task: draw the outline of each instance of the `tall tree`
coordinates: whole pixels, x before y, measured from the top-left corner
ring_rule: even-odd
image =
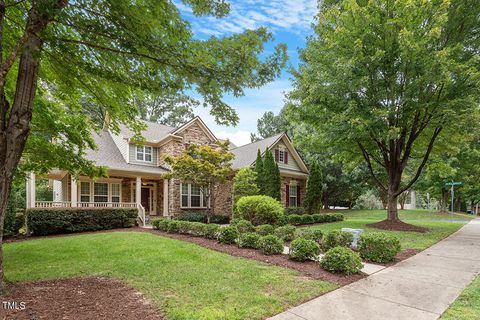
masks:
[[[207,207],[207,222],[210,223],[210,217],[214,214],[215,202],[215,197],[219,186],[227,181],[227,180],[233,173],[231,161],[235,156],[228,151],[229,140],[224,143],[220,143],[218,147],[191,145],[181,154],[177,156],[165,156],[165,162],[170,165],[171,173],[165,175],[166,177],[178,179],[184,182],[188,182],[198,186],[205,199]]]
[[[306,49],[301,51],[301,65],[295,76],[295,88],[289,97],[298,122],[307,122],[313,129],[310,135],[334,145],[344,152],[344,157],[355,161],[364,160],[374,180],[388,196],[387,223],[398,224],[397,197],[416,182],[426,164],[439,136],[447,138],[452,132],[466,130],[466,118],[478,112],[480,74],[478,59],[479,50],[478,23],[480,7],[471,0],[448,1],[398,0],[378,0],[370,1],[343,0],[326,2],[319,13],[314,36],[309,39]],[[403,173],[409,164],[416,166],[410,180],[402,181]],[[408,163],[413,158],[422,160],[414,163]],[[380,177],[376,173],[379,167],[383,173]]]
[[[281,185],[281,181],[279,169],[271,151],[267,148],[264,153],[263,166],[263,174],[264,190],[264,194],[278,200],[282,199],[281,198],[281,191],[280,193]]]
[[[264,171],[264,162],[261,153],[261,152],[258,148],[257,153],[257,157],[255,163],[255,168],[257,185],[259,189],[259,193],[263,195],[265,194],[265,190]]]
[[[286,48],[282,44],[275,47],[273,54],[263,60],[258,58],[271,35],[264,27],[221,38],[213,37],[206,40],[195,40],[189,22],[183,20],[174,2],[151,0],[136,1],[120,0],[44,0],[10,1],[0,0],[0,295],[3,290],[3,276],[1,244],[7,199],[14,174],[21,176],[24,170],[34,170],[43,174],[53,167],[67,170],[74,174],[99,175],[105,172],[82,158],[85,148],[95,148],[90,132],[94,125],[92,119],[84,110],[84,103],[99,105],[109,114],[111,130],[117,130],[121,121],[139,134],[143,126],[136,119],[138,110],[132,101],[134,91],[139,90],[160,96],[185,95],[196,91],[217,122],[223,124],[234,124],[239,120],[236,112],[221,99],[224,94],[243,95],[245,88],[259,87],[275,78],[285,64]],[[193,14],[223,17],[228,14],[229,6],[224,0],[185,0],[181,2],[191,7]]]
[[[138,94],[134,98],[133,102],[139,109],[141,119],[159,123],[174,127],[180,126],[194,117],[193,109],[199,105],[198,101],[188,96],[183,94],[167,96],[156,96],[141,94],[143,95]]]
[[[284,114],[283,108],[276,116],[272,111],[268,111],[263,114],[262,117],[257,120],[257,128],[258,134],[251,133],[251,140],[252,142],[256,141],[270,137],[279,133],[286,132],[287,126],[285,119]]]
[[[323,180],[320,168],[316,160],[311,166],[307,183],[307,188],[305,198],[303,202],[304,206],[305,206],[309,213],[318,213],[322,207]]]

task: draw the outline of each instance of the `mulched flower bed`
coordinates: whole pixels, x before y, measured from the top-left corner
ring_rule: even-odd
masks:
[[[386,230],[397,231],[409,231],[422,233],[426,233],[430,231],[430,229],[423,227],[417,226],[403,222],[404,221],[398,220],[392,221],[388,220],[384,220],[379,222],[368,224],[366,225],[369,227]]]
[[[141,319],[152,320],[160,320],[164,318],[153,305],[146,300],[141,293],[125,285],[121,281],[105,278],[88,277],[90,278],[78,278],[47,280],[11,285],[7,288],[7,295],[0,297],[1,302],[25,302],[25,310],[5,310],[3,303],[0,307],[0,319],[9,319],[32,320],[42,319],[65,320],[116,319],[135,320]]]
[[[296,262],[288,259],[288,255],[265,255],[258,250],[243,248],[239,248],[234,245],[227,245],[219,243],[215,240],[185,235],[168,233],[157,230],[149,230],[151,233],[179,240],[191,242],[213,250],[229,254],[233,256],[242,257],[267,263],[296,270],[306,276],[316,279],[332,282],[341,285],[345,285],[359,280],[367,276],[363,274],[350,275],[333,274],[320,268],[318,262],[311,261],[305,262]]]

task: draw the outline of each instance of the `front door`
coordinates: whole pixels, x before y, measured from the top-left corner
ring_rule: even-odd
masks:
[[[141,188],[141,205],[145,208],[145,212],[149,214],[151,213],[151,209],[150,202],[151,204],[150,193],[150,188]]]

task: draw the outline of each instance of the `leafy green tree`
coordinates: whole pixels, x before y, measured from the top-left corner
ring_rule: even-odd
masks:
[[[141,119],[168,125],[173,127],[177,127],[185,123],[194,117],[193,109],[199,105],[198,101],[184,94],[176,95],[164,96],[140,95],[141,94],[135,96],[134,103],[139,109]]]
[[[219,147],[215,148],[211,146],[201,146],[193,144],[188,147],[183,153],[177,156],[165,156],[165,162],[170,166],[171,172],[164,176],[168,178],[175,178],[179,180],[197,185],[200,189],[205,199],[207,206],[207,222],[210,223],[210,219],[214,212],[215,202],[215,196],[220,185],[226,182],[233,173],[231,161],[235,156],[228,151],[229,140],[224,143],[219,143]]]
[[[309,176],[307,182],[307,188],[305,198],[303,204],[307,209],[311,213],[315,213],[319,212],[322,207],[322,203],[323,181],[321,171],[319,166],[316,161],[311,165]]]
[[[234,206],[238,200],[242,197],[246,196],[259,195],[259,189],[257,185],[257,172],[249,168],[241,168],[235,175],[233,182]]]
[[[259,189],[259,193],[262,195],[265,195],[265,184],[264,175],[265,177],[264,170],[264,162],[261,153],[261,152],[258,148],[257,153],[257,157],[255,163],[255,171],[257,175],[257,185]]]
[[[258,134],[251,134],[251,140],[252,142],[267,138],[286,131],[287,127],[286,121],[284,115],[283,108],[278,115],[276,115],[270,111],[265,112],[260,119],[257,120],[257,128]]]
[[[472,6],[469,0],[448,1],[396,0],[380,0],[370,1],[342,0],[329,2],[321,8],[315,28],[315,35],[309,39],[306,49],[301,51],[301,65],[295,76],[295,88],[290,95],[291,106],[298,121],[308,123],[313,129],[308,136],[336,146],[344,158],[354,162],[364,161],[378,187],[387,194],[388,208],[387,218],[390,222],[398,221],[397,202],[398,196],[413,186],[421,174],[439,137],[449,138],[452,132],[466,130],[470,116],[478,114],[479,89],[478,50],[480,39],[477,35],[480,6]],[[416,165],[409,181],[401,180],[407,167]],[[410,162],[411,159],[421,159],[417,162]]]
[[[212,37],[206,40],[195,39],[189,23],[182,18],[174,1],[82,0],[29,0],[24,1],[0,1],[0,245],[6,206],[14,174],[21,176],[26,169],[45,174],[51,168],[64,169],[75,175],[80,174],[91,176],[105,175],[105,171],[82,157],[86,149],[95,147],[91,132],[95,126],[94,119],[84,110],[85,106],[101,106],[98,116],[108,114],[110,129],[116,131],[121,121],[140,135],[143,125],[137,121],[138,109],[132,101],[136,90],[163,97],[187,95],[196,92],[217,122],[223,124],[236,124],[239,116],[222,99],[224,93],[242,96],[245,88],[257,88],[274,79],[286,63],[286,45],[275,46],[272,54],[260,59],[265,44],[272,36],[264,27],[220,38]],[[183,4],[191,7],[193,14],[226,17],[230,7],[224,0],[183,0]],[[0,284],[3,278],[2,253],[0,246]]]

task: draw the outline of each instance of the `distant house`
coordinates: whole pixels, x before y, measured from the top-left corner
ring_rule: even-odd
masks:
[[[126,126],[121,126],[119,134],[106,130],[93,134],[98,150],[89,150],[85,157],[100,166],[108,167],[108,177],[94,180],[82,175],[76,180],[65,171],[53,170],[47,176],[54,186],[54,201],[35,201],[35,174],[31,173],[27,185],[27,207],[90,207],[94,208],[111,207],[125,207],[138,208],[140,218],[145,222],[145,215],[156,216],[174,216],[183,211],[205,211],[206,204],[200,189],[194,185],[174,179],[165,179],[163,175],[169,171],[168,165],[163,161],[162,154],[179,155],[189,144],[214,145],[219,141],[200,118],[197,117],[177,128],[151,122],[145,122],[147,128],[141,133],[146,140],[145,145],[136,145],[131,140],[134,134]],[[308,169],[286,134],[282,133],[262,140],[239,147],[231,145],[230,150],[234,155],[233,168],[254,167],[258,149],[263,153],[267,149],[272,152],[279,166],[282,179],[282,202],[285,207],[300,206],[305,191]],[[230,215],[232,210],[232,183],[228,182],[218,190],[215,199],[215,214]]]

